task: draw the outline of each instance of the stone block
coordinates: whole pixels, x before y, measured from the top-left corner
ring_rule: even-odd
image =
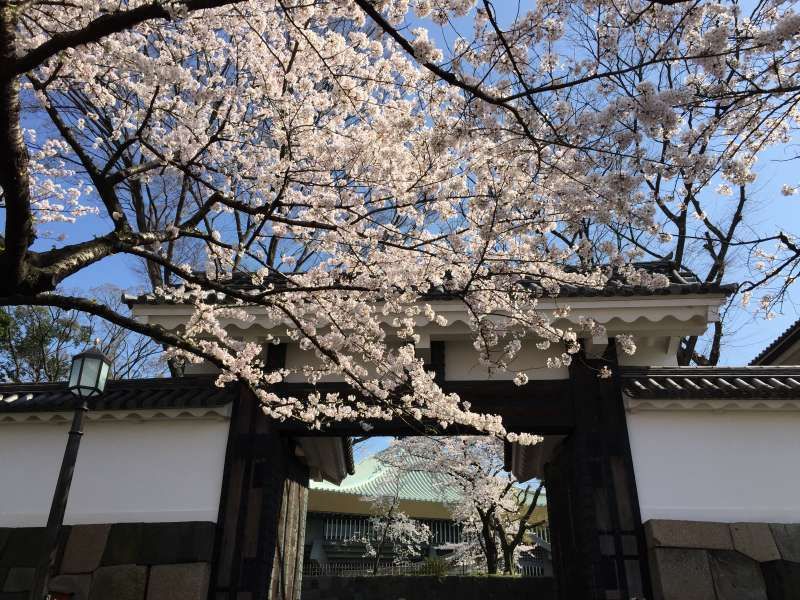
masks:
[[[60,570],[68,540],[71,534],[72,526],[62,526],[59,531],[57,541],[57,546],[53,564],[54,572],[56,573],[60,572]]]
[[[777,547],[782,559],[800,564],[800,524],[770,524],[770,528]]]
[[[208,563],[193,563],[189,564],[158,565],[151,568],[147,592],[147,600],[205,600],[208,594],[209,576],[210,568]]]
[[[552,579],[548,578],[509,577],[451,576],[442,578],[433,576],[382,576],[378,577],[332,577],[329,591],[303,589],[302,600],[431,600],[435,599],[482,600],[506,600],[510,598],[522,598],[550,599],[556,597]]]
[[[651,551],[652,564],[654,571],[654,592],[656,600],[716,600],[713,581],[708,556],[706,550],[674,548],[657,548]]]
[[[735,523],[730,525],[730,529],[735,550],[757,561],[762,562],[780,559],[780,554],[776,545],[769,525],[765,523]]]
[[[142,564],[156,565],[163,564],[176,564],[202,562],[210,562],[212,558],[214,537],[216,524],[208,522],[184,522],[180,523],[155,523],[145,524],[142,529],[141,546],[138,562]]]
[[[106,524],[99,525],[85,525],[73,526],[72,530],[69,535],[61,565],[60,571],[67,574],[90,573],[94,571],[100,566],[109,535],[111,526]]]
[[[0,528],[0,557],[2,557],[4,548],[9,537],[11,532],[11,528]]]
[[[113,566],[100,567],[94,574],[89,597],[90,600],[144,600],[145,596],[147,575],[147,567],[136,565],[117,565]]]
[[[661,548],[665,547],[707,549],[732,550],[733,544],[729,526],[724,523],[685,521],[673,520],[650,520],[645,523],[645,530],[648,547]]]
[[[22,592],[31,590],[35,573],[35,568],[23,567],[15,567],[9,569],[2,588],[2,592]]]
[[[44,540],[44,528],[32,527],[27,527],[23,528],[11,528],[0,558],[0,567],[35,567],[40,559]]]
[[[123,565],[141,563],[140,559],[142,540],[143,523],[121,523],[119,524],[113,524],[110,528],[101,561],[101,566]]]
[[[761,568],[769,600],[796,600],[800,594],[800,564],[780,560],[761,563]]]
[[[89,574],[81,574],[77,575],[71,574],[63,574],[54,577],[49,580],[48,587],[49,591],[70,594],[71,600],[88,600],[90,591],[92,576]]]
[[[722,550],[724,551],[709,551],[709,561],[717,595],[717,600],[768,600],[764,580],[758,562],[735,551]]]

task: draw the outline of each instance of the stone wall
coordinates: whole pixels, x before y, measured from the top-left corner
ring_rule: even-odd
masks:
[[[208,593],[208,580],[216,524],[207,522],[186,522],[182,523],[136,523],[80,525],[62,528],[62,550],[56,564],[58,574],[50,579],[49,591],[62,593],[75,600],[205,600]],[[0,600],[27,600],[36,565],[41,556],[44,528],[0,528]]]
[[[555,599],[554,582],[553,578],[515,577],[468,577],[450,576],[446,577],[424,576],[379,576],[375,577],[307,577],[303,578],[302,600],[432,600],[436,599],[465,600],[506,600],[518,598],[536,598],[536,600],[551,600]]]
[[[650,559],[652,581],[655,600],[794,600],[800,597],[800,524],[723,523],[665,520],[650,520],[644,524]]]

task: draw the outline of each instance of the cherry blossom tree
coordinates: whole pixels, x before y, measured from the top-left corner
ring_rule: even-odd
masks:
[[[419,470],[431,474],[442,490],[458,500],[449,506],[453,519],[462,526],[462,542],[442,547],[452,552],[451,561],[460,563],[484,565],[489,574],[495,574],[500,569],[509,574],[515,573],[522,553],[533,549],[531,532],[546,522],[535,512],[544,484],[524,485],[503,468],[503,443],[496,438],[473,436],[451,436],[447,437],[409,437],[396,440],[385,450],[378,454],[378,459],[403,474]]]
[[[152,0],[49,2],[42,0],[0,0],[0,181],[5,228],[0,255],[0,304],[48,306],[85,312],[170,346],[174,358],[209,361],[223,370],[220,382],[237,378],[251,387],[269,416],[300,419],[317,428],[332,420],[398,417],[461,425],[502,436],[508,433],[496,416],[478,414],[438,387],[414,350],[419,322],[445,323],[425,301],[434,292],[464,303],[482,362],[505,371],[526,337],[555,352],[551,364],[565,364],[577,350],[578,331],[559,329],[537,304],[565,284],[602,287],[612,276],[652,288],[667,284],[665,277],[634,266],[641,255],[667,257],[669,240],[676,269],[685,268],[700,245],[708,280],[722,280],[734,248],[755,256],[755,276],[742,293],[757,294],[768,285],[784,289],[794,278],[800,254],[790,233],[741,230],[759,155],[790,140],[796,120],[798,16],[789,2],[759,2],[747,14],[738,2],[607,0],[546,0],[503,20],[490,0]],[[108,304],[63,291],[62,281],[90,266],[121,254],[143,260],[154,295],[194,306],[195,315],[179,333],[136,321]],[[280,397],[271,390],[287,373],[262,369],[260,345],[233,339],[220,324],[222,318],[252,319],[253,307],[319,358],[320,366],[303,371],[310,383],[337,374],[353,387],[353,396]],[[710,186],[733,191],[742,208],[711,211]],[[79,219],[104,223],[93,235],[62,225]],[[694,360],[697,341],[686,340],[683,354]],[[769,309],[780,296],[767,293],[758,302]],[[456,21],[463,30],[434,35]],[[511,434],[509,439],[530,443],[536,438]]]
[[[402,473],[398,472],[398,477],[391,480],[394,485],[394,493],[364,498],[361,500],[370,504],[370,516],[367,522],[366,530],[361,532],[349,541],[353,543],[363,544],[365,548],[364,556],[372,560],[373,574],[378,574],[383,561],[390,557],[394,564],[399,564],[419,556],[423,548],[429,543],[431,536],[430,528],[424,523],[410,517],[400,509],[399,493],[402,485]]]

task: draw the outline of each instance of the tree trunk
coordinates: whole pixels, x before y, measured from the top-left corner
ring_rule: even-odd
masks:
[[[375,561],[373,565],[373,575],[377,575],[379,570],[380,560],[385,542],[386,535],[386,531],[385,529],[383,534],[379,545],[376,551]]]
[[[395,505],[393,504],[388,511],[386,521],[376,553],[375,562],[373,568],[373,575],[377,575],[379,569],[381,556],[384,548],[393,516]],[[396,497],[394,501],[398,501]]]
[[[28,250],[35,237],[31,210],[31,193],[28,173],[29,156],[20,125],[20,88],[18,78],[4,71],[0,80],[0,186],[3,190],[3,202],[5,209],[5,233],[0,250],[0,271],[4,272],[0,286],[3,295],[17,294],[24,286],[28,268],[27,260]],[[16,58],[16,31],[18,7],[7,0],[0,0],[0,64],[9,63]]]
[[[498,568],[498,551],[493,529],[490,524],[490,516],[481,514],[482,524],[482,529],[481,534],[484,541],[484,550],[487,566],[487,572],[490,574],[497,574]]]
[[[502,523],[498,522],[494,525],[498,531],[503,559],[503,572],[506,574],[513,574],[515,570],[515,566],[513,558],[515,549],[523,537],[515,535],[508,537]],[[522,531],[524,532],[524,524],[521,524]]]
[[[513,575],[515,572],[514,551],[515,545],[513,546],[503,543],[502,546],[503,561],[504,563],[503,568],[503,572],[506,574]]]

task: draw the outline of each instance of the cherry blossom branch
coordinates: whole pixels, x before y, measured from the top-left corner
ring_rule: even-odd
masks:
[[[131,28],[146,21],[156,19],[172,19],[176,13],[182,10],[193,11],[214,8],[242,1],[240,0],[188,0],[184,2],[175,2],[174,9],[170,10],[164,2],[156,2],[142,5],[132,9],[104,14],[94,19],[80,29],[55,34],[46,42],[18,57],[0,57],[0,81],[6,81],[32,70],[41,65],[64,50],[99,41],[105,37]],[[11,11],[3,10],[4,14]]]

